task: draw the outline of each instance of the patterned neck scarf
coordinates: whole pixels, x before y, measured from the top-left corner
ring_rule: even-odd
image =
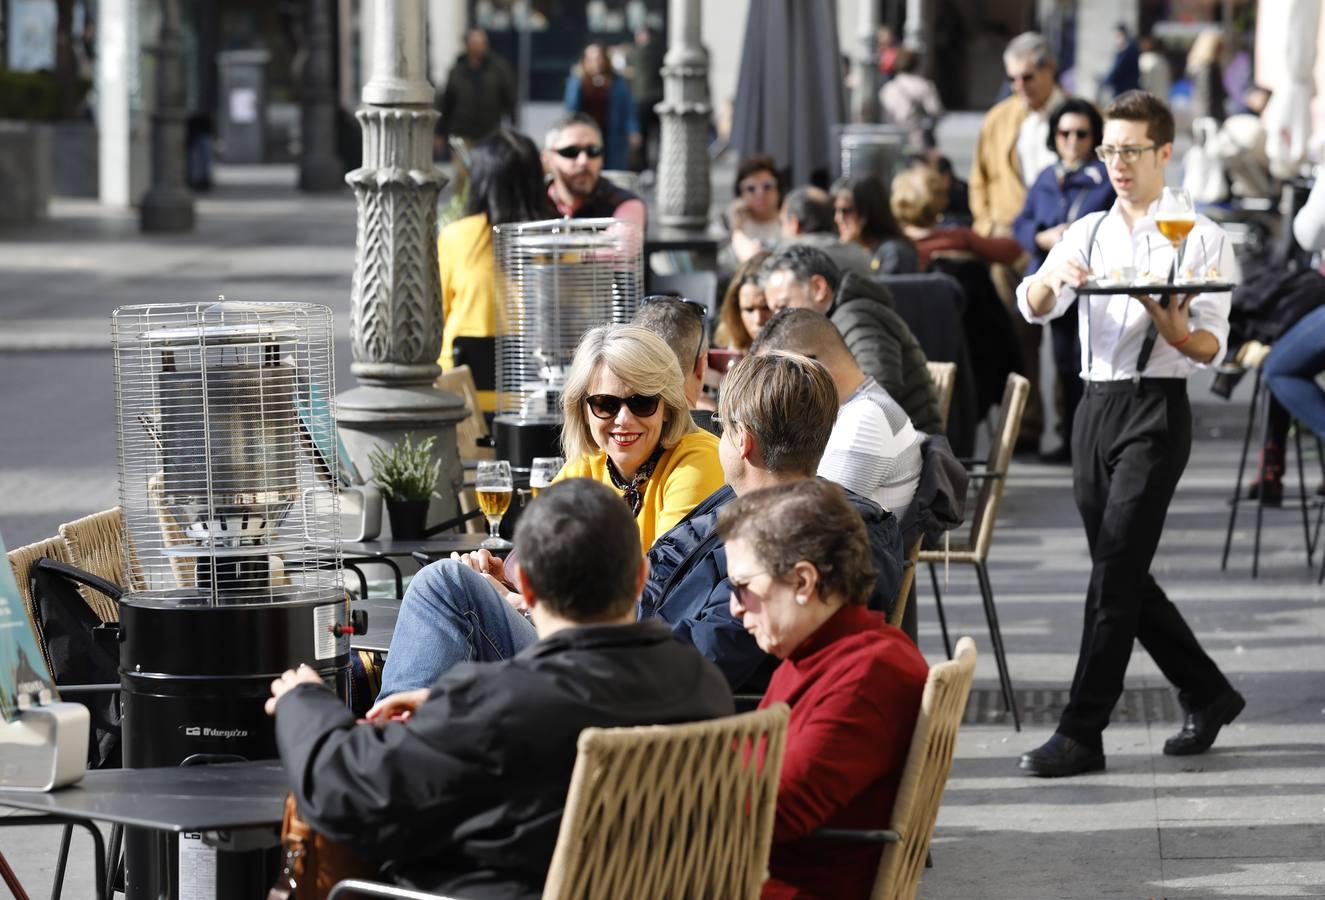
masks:
[[[664,450],[660,443],[653,453],[641,466],[633,478],[628,482],[621,476],[611,458],[607,457],[607,471],[614,487],[623,491],[623,498],[630,507],[633,515],[638,516],[642,507],[644,491],[648,480],[653,472]]]

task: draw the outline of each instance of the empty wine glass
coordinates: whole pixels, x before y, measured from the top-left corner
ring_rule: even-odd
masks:
[[[496,461],[479,461],[477,470],[475,485],[480,509],[486,518],[489,528],[489,536],[481,542],[480,547],[488,549],[508,549],[512,546],[510,542],[500,537],[498,531],[502,518],[509,508],[513,494],[513,481],[509,462],[504,460]]]
[[[564,460],[560,457],[537,457],[532,460],[530,472],[530,487],[532,495],[536,498],[540,490],[551,485],[553,480],[564,464]]]

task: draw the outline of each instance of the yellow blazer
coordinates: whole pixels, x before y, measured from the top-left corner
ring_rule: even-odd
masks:
[[[496,335],[496,274],[491,232],[486,215],[478,214],[462,218],[446,226],[438,237],[438,257],[441,283],[443,326],[442,344],[438,363],[445,371],[453,366],[453,344],[456,337],[492,337]],[[495,392],[478,391],[480,404],[484,411],[495,410]]]

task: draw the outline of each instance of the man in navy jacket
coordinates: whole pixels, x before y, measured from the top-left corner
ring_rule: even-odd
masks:
[[[719,450],[728,485],[711,495],[683,521],[657,540],[647,555],[649,572],[638,607],[639,619],[659,618],[719,667],[734,691],[761,690],[775,661],[762,652],[730,611],[725,554],[715,528],[717,510],[734,495],[814,476],[839,408],[834,382],[820,363],[801,357],[778,354],[744,359],[726,376],[718,417],[724,428]],[[403,600],[384,673],[380,697],[427,686],[459,661],[510,659],[537,637],[519,610],[523,600],[513,591],[502,561],[482,551],[429,566],[416,575]],[[897,519],[867,498],[851,497],[866,523],[878,578],[870,606],[888,609],[902,576],[902,545]]]

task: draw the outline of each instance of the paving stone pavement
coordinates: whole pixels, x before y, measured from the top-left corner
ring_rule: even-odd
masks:
[[[1180,759],[1162,756],[1162,743],[1178,726],[1166,683],[1144,651],[1136,650],[1126,684],[1137,705],[1106,732],[1107,771],[1057,782],[1022,777],[1015,759],[1052,733],[1052,715],[1040,709],[1017,735],[998,708],[997,681],[973,572],[953,566],[943,600],[953,635],[973,634],[979,647],[976,716],[963,727],[920,896],[924,898],[1265,897],[1325,896],[1325,593],[1307,567],[1300,515],[1288,509],[1266,512],[1260,578],[1250,579],[1251,510],[1240,516],[1227,572],[1220,569],[1229,497],[1240,448],[1247,385],[1229,403],[1216,400],[1201,381],[1193,384],[1197,437],[1191,462],[1170,511],[1154,570],[1209,651],[1248,699],[1247,709],[1204,756]],[[353,258],[353,205],[347,193],[315,199],[294,194],[290,169],[223,170],[222,187],[199,204],[199,230],[192,235],[145,240],[130,216],[78,202],[57,202],[51,221],[23,232],[0,231],[0,407],[0,529],[12,546],[51,534],[58,523],[115,503],[115,462],[107,326],[110,309],[125,303],[213,297],[317,300],[333,307],[344,336]],[[1052,704],[1073,674],[1088,561],[1066,469],[1018,460],[1013,465],[993,544],[990,571],[1016,689],[1036,704]],[[58,829],[0,829],[0,846],[34,897],[47,893],[58,843]],[[921,648],[932,662],[943,657],[927,573],[919,573]],[[88,839],[75,836],[66,897],[91,897]],[[348,346],[342,336],[336,363],[342,389],[350,384]],[[1315,490],[1321,469],[1313,453],[1307,461],[1307,489]]]

